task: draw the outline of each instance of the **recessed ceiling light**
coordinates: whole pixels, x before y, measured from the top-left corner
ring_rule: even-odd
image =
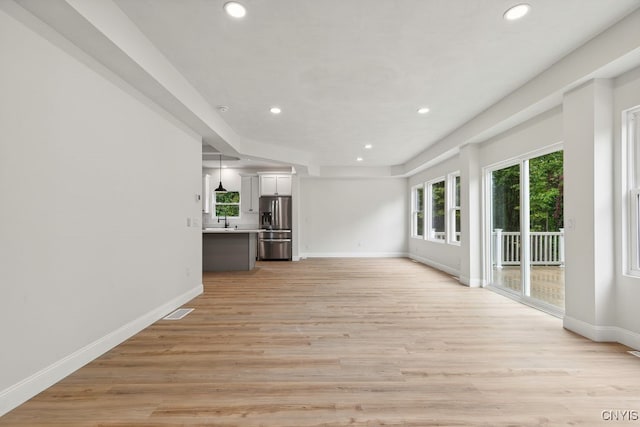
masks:
[[[431,110],[427,107],[422,107],[417,110],[418,115],[419,114],[426,114]]]
[[[529,4],[523,3],[524,4],[519,4],[512,7],[507,10],[503,15],[504,19],[512,21],[513,20],[517,20],[523,17],[530,11],[531,7]]]
[[[364,148],[367,149],[372,149],[372,144],[368,144],[364,145]]]
[[[224,4],[224,9],[226,13],[230,16],[234,18],[243,18],[246,14],[246,9],[243,5],[235,1],[231,1]]]
[[[281,109],[278,107],[275,106],[270,108],[270,112],[273,114],[279,114],[281,113]]]
[[[356,161],[361,162],[363,161],[363,158],[362,157],[358,157],[357,156]]]
[[[229,167],[227,165],[223,165],[223,166],[221,167],[225,169]]]

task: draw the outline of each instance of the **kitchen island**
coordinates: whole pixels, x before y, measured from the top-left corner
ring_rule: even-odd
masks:
[[[254,269],[256,260],[257,250],[257,234],[262,230],[254,229],[214,228],[208,228],[202,230],[203,258],[203,271],[248,271]]]

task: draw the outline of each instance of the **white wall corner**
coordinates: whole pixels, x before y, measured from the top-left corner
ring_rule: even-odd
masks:
[[[596,342],[617,342],[640,351],[640,334],[619,327],[611,326],[601,326],[595,325],[567,316],[563,317],[563,327],[584,337]]]
[[[182,305],[203,293],[203,285],[201,284],[193,288],[104,336],[48,366],[30,376],[0,392],[0,417],[56,383],[144,329]]]
[[[446,273],[459,278],[460,271],[456,269],[452,268],[451,267],[427,258],[421,257],[414,254],[409,254],[409,258]]]

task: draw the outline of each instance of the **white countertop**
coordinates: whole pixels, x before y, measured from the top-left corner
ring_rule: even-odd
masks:
[[[220,227],[216,228],[206,228],[202,230],[202,233],[254,233],[258,233],[264,230],[259,229],[243,229],[227,228]]]

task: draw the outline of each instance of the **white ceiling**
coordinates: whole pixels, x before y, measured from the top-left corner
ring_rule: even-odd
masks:
[[[229,109],[219,115],[235,133],[249,140],[308,152],[313,163],[322,166],[378,166],[403,164],[583,44],[639,6],[639,0],[529,0],[533,11],[521,21],[507,22],[501,17],[506,9],[518,1],[481,0],[241,0],[249,12],[243,20],[230,19],[223,11],[224,0],[115,0],[117,4],[211,106],[226,105]],[[423,116],[415,114],[419,106],[428,106],[432,112]],[[282,108],[283,113],[276,117],[268,111],[273,104]],[[373,150],[363,150],[366,143],[374,144]],[[366,159],[356,164],[357,155]]]
[[[315,176],[406,177],[455,154],[463,144],[482,142],[562,103],[563,94],[592,78],[611,78],[640,65],[640,0],[527,0],[533,11],[521,21],[507,22],[501,17],[506,9],[520,0],[241,0],[249,9],[245,20],[234,20],[223,13],[223,0],[0,0],[1,8],[192,135],[221,152],[257,167],[294,167],[297,173]],[[281,106],[283,113],[276,117],[268,112],[270,105]],[[415,112],[420,105],[432,108],[424,117]],[[218,111],[219,104],[229,106],[228,112]],[[373,144],[373,150],[364,150],[364,144]]]

